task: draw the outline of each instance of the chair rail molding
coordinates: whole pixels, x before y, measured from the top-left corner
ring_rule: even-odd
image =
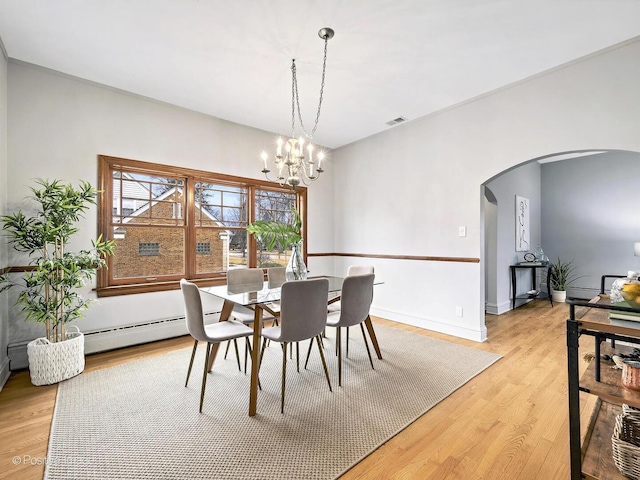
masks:
[[[406,260],[428,261],[447,262],[480,263],[480,259],[471,257],[453,257],[431,256],[402,255],[384,254],[352,253],[331,252],[327,253],[307,253],[307,257],[325,257],[329,256],[346,257],[371,258]]]

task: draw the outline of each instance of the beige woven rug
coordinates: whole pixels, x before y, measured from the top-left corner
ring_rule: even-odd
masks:
[[[184,384],[191,348],[106,369],[82,374],[59,384],[45,472],[45,479],[249,479],[276,480],[331,479],[337,477],[462,385],[499,359],[496,355],[375,324],[384,359],[374,359],[375,370],[371,370],[359,328],[351,328],[350,348],[342,387],[337,387],[337,359],[334,354],[332,337],[325,340],[325,350],[334,390],[329,393],[316,346],[313,351],[308,370],[295,371],[295,359],[288,362],[287,391],[284,416],[280,412],[281,348],[273,343],[267,349],[260,376],[263,390],[258,395],[258,415],[248,417],[249,377],[238,371],[234,354],[224,360],[220,354],[208,381],[203,413],[197,413],[205,348],[200,346],[188,388]],[[302,357],[306,354],[306,343],[300,347]]]

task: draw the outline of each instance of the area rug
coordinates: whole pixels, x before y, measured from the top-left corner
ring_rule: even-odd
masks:
[[[337,360],[332,332],[328,332],[324,350],[332,380],[333,392],[329,391],[320,361],[318,349],[314,346],[308,368],[296,371],[295,357],[288,361],[285,412],[280,414],[281,347],[273,342],[266,350],[260,376],[262,388],[258,396],[258,415],[248,417],[249,376],[239,372],[234,354],[223,360],[222,349],[208,378],[203,414],[198,412],[205,347],[199,347],[188,388],[184,387],[191,349],[183,349],[166,354],[80,375],[59,384],[50,438],[45,479],[249,479],[272,480],[330,479],[336,478],[469,380],[497,361],[501,356],[380,325],[374,325],[384,360],[374,359],[375,369],[371,369],[359,328],[352,328],[349,343],[349,357],[344,362],[343,387],[337,385]],[[300,356],[305,357],[307,343],[300,345]]]

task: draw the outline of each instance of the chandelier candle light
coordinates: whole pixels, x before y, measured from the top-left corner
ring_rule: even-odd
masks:
[[[277,139],[276,153],[273,161],[277,170],[277,179],[269,178],[268,160],[269,156],[266,151],[262,151],[261,158],[265,164],[262,172],[269,181],[278,182],[281,186],[286,184],[294,188],[301,183],[308,185],[323,173],[322,162],[325,154],[321,151],[314,156],[314,147],[311,143],[317,127],[320,115],[324,88],[328,40],[334,36],[335,32],[330,28],[322,28],[318,33],[319,37],[324,40],[324,54],[321,85],[319,102],[314,127],[310,133],[305,130],[300,110],[295,60],[293,58],[291,67],[292,75],[292,133],[290,138],[285,142],[281,137]],[[303,134],[296,139],[296,112]]]

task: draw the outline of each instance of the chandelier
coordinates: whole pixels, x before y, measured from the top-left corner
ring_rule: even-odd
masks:
[[[264,165],[262,172],[269,181],[276,182],[282,185],[288,185],[294,188],[301,183],[308,185],[323,173],[322,162],[325,154],[321,151],[314,155],[314,147],[311,141],[317,129],[322,104],[325,79],[328,40],[334,36],[335,32],[330,28],[322,28],[318,33],[319,37],[324,40],[324,54],[321,83],[319,100],[315,123],[311,132],[307,132],[303,123],[300,109],[296,71],[295,59],[292,59],[291,71],[292,75],[292,104],[291,108],[292,118],[291,124],[292,130],[291,137],[284,141],[282,137],[278,138],[275,154],[273,160],[277,174],[276,178],[270,178],[268,164],[269,155],[264,150],[261,155]],[[303,135],[296,137],[296,113]]]

